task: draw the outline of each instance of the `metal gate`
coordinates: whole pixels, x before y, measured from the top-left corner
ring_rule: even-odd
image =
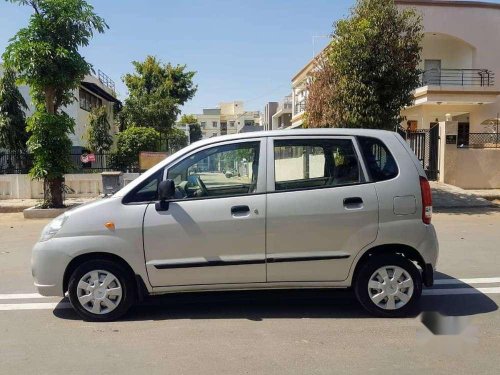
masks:
[[[439,127],[437,123],[429,129],[420,129],[412,131],[408,131],[401,128],[398,129],[398,133],[403,137],[414,152],[421,163],[429,180],[437,180],[439,172],[438,163]]]

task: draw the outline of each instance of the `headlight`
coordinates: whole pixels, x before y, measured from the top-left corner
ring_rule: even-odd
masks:
[[[67,219],[68,216],[65,214],[61,214],[63,215],[58,216],[47,225],[45,227],[42,232],[40,239],[40,242],[48,240],[55,236],[56,233],[60,230]]]

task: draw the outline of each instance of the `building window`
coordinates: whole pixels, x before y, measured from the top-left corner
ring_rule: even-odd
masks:
[[[217,121],[213,121],[212,124],[214,128],[217,128]]]
[[[230,127],[234,127],[235,125],[235,121],[230,121]]]
[[[201,128],[205,128],[206,126],[206,122],[201,122]]]
[[[102,106],[102,99],[94,95],[87,91],[80,88],[79,93],[79,98],[80,108],[87,111],[91,111],[91,109]]]

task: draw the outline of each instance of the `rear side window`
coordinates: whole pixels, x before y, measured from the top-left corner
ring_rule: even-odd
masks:
[[[382,181],[392,179],[398,175],[398,169],[394,158],[384,143],[377,138],[365,137],[358,137],[358,141],[369,173],[373,181]]]
[[[313,188],[318,187],[330,187],[360,183],[360,171],[359,164],[352,141],[348,139],[300,139],[295,140],[276,140],[274,143],[275,191]]]

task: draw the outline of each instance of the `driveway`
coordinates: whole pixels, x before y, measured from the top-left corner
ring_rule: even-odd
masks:
[[[465,190],[452,185],[431,181],[430,183],[432,191],[433,204],[433,208],[438,209],[458,209],[481,208],[487,208],[496,207],[496,205],[489,200],[485,199],[480,196],[478,191],[474,192]]]

